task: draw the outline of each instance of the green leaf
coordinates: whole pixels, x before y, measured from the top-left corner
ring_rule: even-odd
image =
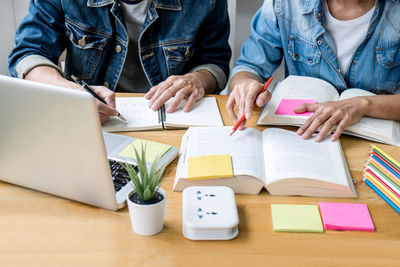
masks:
[[[144,201],[146,201],[150,200],[153,196],[153,193],[155,192],[151,192],[148,186],[144,191],[143,198]]]
[[[143,201],[147,201],[153,198],[155,193],[158,188],[158,184],[162,181],[165,176],[164,172],[166,167],[167,166],[163,166],[160,170],[157,170],[160,164],[160,157],[158,156],[156,157],[151,166],[150,170],[148,170],[147,165],[146,159],[145,152],[146,147],[142,145],[142,150],[140,154],[132,144],[135,153],[137,165],[139,172],[138,174],[135,169],[130,164],[126,164],[122,165],[128,173],[131,179],[130,184],[134,186],[135,191],[138,195]]]

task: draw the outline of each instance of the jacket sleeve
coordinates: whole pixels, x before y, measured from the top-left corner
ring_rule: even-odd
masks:
[[[205,69],[211,72],[216,79],[220,90],[223,89],[229,75],[229,64],[231,56],[231,50],[228,42],[230,30],[230,26],[227,8],[227,0],[209,0],[212,2],[211,6],[212,10],[203,23],[196,39],[196,51],[191,65],[188,69],[196,70],[201,69]],[[194,61],[197,65],[192,65]]]
[[[14,77],[22,77],[26,71],[31,69],[35,64],[52,66],[61,71],[57,66],[59,58],[65,48],[66,39],[65,35],[64,16],[62,9],[62,5],[60,0],[31,0],[28,13],[18,28],[15,37],[15,46],[9,56],[8,62],[10,75]],[[24,61],[25,58],[30,59]],[[21,63],[18,68],[16,67]],[[36,60],[31,60],[33,58]],[[16,70],[18,69],[20,73]]]
[[[281,35],[276,14],[274,10],[275,0],[265,0],[263,5],[254,16],[251,23],[251,31],[248,39],[241,48],[241,54],[235,64],[235,67],[232,72],[232,76],[238,72],[243,71],[247,71],[252,73],[259,77],[262,82],[269,78],[272,74],[280,65],[283,57],[283,53]]]

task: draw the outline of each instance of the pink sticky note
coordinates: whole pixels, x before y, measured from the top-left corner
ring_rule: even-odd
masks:
[[[276,111],[275,112],[276,115],[284,115],[303,116],[309,116],[313,113],[311,112],[299,113],[295,113],[293,110],[294,108],[299,106],[303,104],[312,104],[316,103],[316,100],[310,99],[282,99]]]
[[[321,215],[323,222],[324,228],[327,230],[343,230],[366,231],[374,231],[374,225],[371,218],[368,208],[366,204],[350,203],[336,203],[323,202],[319,203]]]

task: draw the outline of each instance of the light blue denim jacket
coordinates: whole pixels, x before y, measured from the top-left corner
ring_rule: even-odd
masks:
[[[241,55],[237,61],[232,75],[240,71],[248,71],[258,76],[262,81],[268,78],[279,65],[284,57],[285,61],[285,75],[311,76],[326,80],[336,87],[339,92],[351,88],[361,88],[379,94],[387,94],[400,93],[400,4],[398,0],[377,0],[376,7],[371,19],[366,38],[356,50],[346,76],[342,74],[340,70],[332,37],[324,28],[323,5],[327,2],[318,0],[295,0],[291,1],[277,0],[265,0],[264,4],[254,17],[251,24],[251,32],[241,51]]]
[[[66,49],[67,53],[65,65],[65,73],[67,77],[72,74],[92,85],[104,85],[114,90],[124,63],[127,51],[128,39],[121,8],[117,0],[31,0],[28,14],[20,25],[15,38],[16,46],[9,56],[9,71],[12,76],[23,78],[24,72],[17,69],[25,70],[34,62],[42,61],[42,65],[56,66],[61,53]],[[181,75],[199,68],[209,70],[217,79],[220,89],[224,87],[229,71],[229,63],[231,52],[228,42],[229,32],[229,23],[226,0],[152,0],[139,39],[139,55],[145,74],[153,87],[171,75]]]

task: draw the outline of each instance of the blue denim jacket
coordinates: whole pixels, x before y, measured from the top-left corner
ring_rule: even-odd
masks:
[[[118,1],[110,0],[82,0],[78,1],[64,0],[31,0],[28,14],[20,25],[15,37],[16,45],[9,58],[9,71],[12,76],[19,76],[15,68],[21,60],[30,55],[38,55],[48,59],[56,65],[60,56],[66,48],[67,54],[65,65],[65,73],[67,77],[72,74],[94,85],[105,85],[114,90],[125,60],[128,38],[121,9]],[[226,0],[207,0],[201,2],[193,0],[152,0],[144,24],[139,40],[140,61],[152,87],[165,80],[168,76],[184,74],[201,65],[207,65],[227,77],[229,73],[229,63],[231,52],[228,42],[229,32],[229,23]]]
[[[348,88],[359,88],[380,94],[387,94],[400,93],[400,6],[399,1],[393,1],[378,0],[370,24],[366,38],[356,51],[345,77],[340,71],[333,40],[329,33],[324,28],[323,1],[317,0],[295,0],[291,1],[271,0],[266,0],[261,8],[256,14],[252,20],[250,36],[242,48],[241,55],[236,64],[232,74],[242,71],[249,71],[256,75],[262,80],[268,78],[279,65],[284,57],[285,61],[285,74],[317,77],[326,80],[336,87],[339,93]]]

